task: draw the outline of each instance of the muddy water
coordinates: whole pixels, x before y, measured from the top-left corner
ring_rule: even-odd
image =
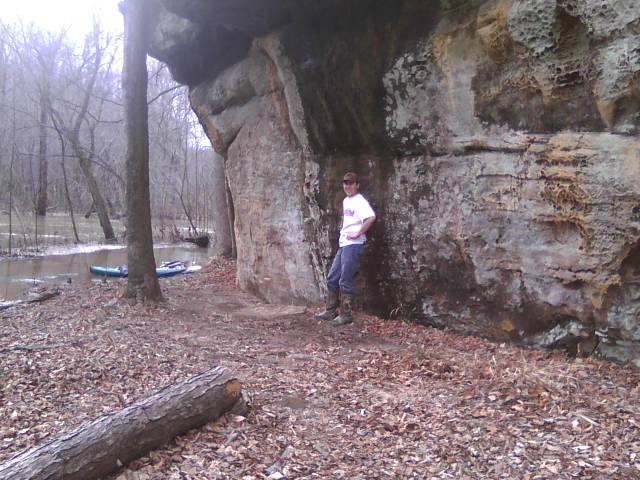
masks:
[[[61,247],[57,249],[48,249],[46,256],[29,258],[0,258],[0,301],[18,298],[28,290],[39,285],[49,286],[71,282],[77,284],[87,284],[93,281],[103,281],[89,272],[90,265],[117,266],[126,264],[127,258],[126,248],[118,246],[94,245],[77,247]],[[200,248],[190,244],[172,245],[156,245],[154,249],[155,259],[158,264],[163,261],[179,260],[189,263],[205,264],[208,259],[210,250]]]
[[[36,245],[40,248],[55,245],[64,245],[73,244],[75,240],[71,221],[67,214],[50,214],[46,217],[37,217],[33,215],[13,216],[11,223],[11,238],[12,248],[36,247]],[[77,215],[76,222],[80,240],[85,243],[96,243],[104,240],[104,235],[95,214],[88,219],[81,215]],[[0,217],[0,249],[7,249],[9,245],[9,216],[3,213]],[[120,220],[112,220],[112,226],[117,237],[123,239],[124,226]]]

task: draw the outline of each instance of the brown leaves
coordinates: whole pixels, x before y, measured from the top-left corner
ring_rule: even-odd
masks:
[[[359,313],[353,326],[337,329],[313,320],[312,312],[261,304],[257,299],[236,290],[232,263],[221,262],[209,264],[202,274],[163,281],[167,304],[159,306],[131,306],[119,300],[120,282],[101,283],[85,291],[68,291],[44,304],[6,310],[0,324],[0,349],[20,345],[64,345],[31,350],[11,349],[0,356],[0,458],[60,434],[104,412],[116,410],[158,389],[219,362],[235,372],[252,395],[253,407],[246,416],[227,415],[220,421],[184,435],[165,448],[136,461],[118,475],[118,480],[314,478],[608,478],[637,478],[640,471],[640,421],[638,371],[594,359],[574,360],[555,352],[539,352],[440,331],[401,321],[386,321]]]

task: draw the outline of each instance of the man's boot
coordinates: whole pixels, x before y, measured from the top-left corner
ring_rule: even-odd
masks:
[[[353,295],[349,294],[341,293],[340,315],[333,319],[331,323],[335,326],[338,326],[353,323],[352,310],[352,305]]]
[[[334,292],[328,289],[326,300],[326,306],[324,311],[315,315],[315,320],[323,320],[328,321],[333,319],[336,315],[337,310],[338,306],[338,292]]]

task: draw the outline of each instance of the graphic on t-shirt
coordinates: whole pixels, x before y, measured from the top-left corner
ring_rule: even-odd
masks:
[[[358,232],[366,219],[375,216],[375,214],[367,200],[359,193],[351,197],[346,197],[343,201],[343,221],[342,228],[340,232],[339,245],[341,247],[353,244],[363,244],[366,240],[366,236],[364,233],[352,239],[347,238],[347,234],[351,232]]]

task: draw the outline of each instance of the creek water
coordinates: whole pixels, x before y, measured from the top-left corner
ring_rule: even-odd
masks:
[[[68,215],[52,213],[43,218],[32,215],[13,216],[11,223],[11,238],[12,248],[36,247],[40,248],[55,245],[64,245],[73,244],[75,240],[71,221]],[[76,217],[76,224],[81,243],[96,243],[104,240],[104,235],[95,214],[87,219],[82,215]],[[0,217],[0,249],[8,249],[10,232],[8,215],[3,213]],[[124,226],[121,220],[111,220],[114,232],[120,240],[124,234]]]
[[[36,286],[51,286],[70,282],[76,284],[87,284],[93,281],[103,281],[103,277],[95,276],[89,272],[90,265],[113,266],[113,267],[127,264],[127,249],[123,246],[101,245],[64,247],[50,250],[44,256],[22,258],[10,257],[0,259],[0,301],[18,298],[30,289]],[[156,262],[179,260],[188,263],[205,264],[209,257],[209,250],[190,244],[162,244],[153,246]]]
[[[105,240],[95,215],[88,220],[81,216],[77,224],[80,238],[83,244],[75,245],[72,227],[68,216],[52,214],[37,220],[37,244],[39,251],[38,256],[20,257],[0,257],[0,301],[16,299],[35,286],[51,286],[70,282],[82,284],[103,280],[89,272],[90,265],[118,266],[127,264],[127,249],[122,245],[106,245],[98,243]],[[205,264],[210,255],[210,251],[190,244],[159,243],[154,245],[154,253],[156,262],[179,260],[188,263]],[[18,249],[28,246],[32,247],[36,245],[36,219],[32,216],[12,219],[12,247]],[[8,215],[0,215],[0,251],[8,249],[9,229]],[[124,230],[123,224],[118,221],[112,221],[117,238],[122,239]],[[154,235],[161,233],[162,227],[155,224]]]

